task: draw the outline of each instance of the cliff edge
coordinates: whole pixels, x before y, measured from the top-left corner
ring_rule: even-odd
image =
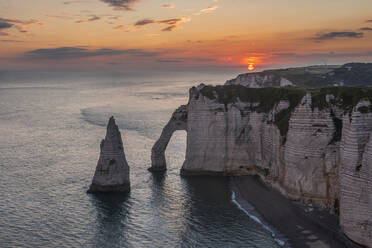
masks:
[[[184,107],[183,127],[187,132],[187,141],[186,158],[181,170],[182,175],[218,174],[225,175],[235,175],[258,174],[266,183],[271,185],[289,198],[304,202],[311,202],[331,209],[340,216],[340,224],[346,235],[357,243],[372,247],[372,172],[371,168],[372,148],[372,87],[333,87],[307,90],[295,87],[286,87],[248,88],[240,85],[210,86],[201,85],[190,89],[189,103]]]

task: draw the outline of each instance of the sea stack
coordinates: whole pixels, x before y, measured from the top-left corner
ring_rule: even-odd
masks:
[[[113,116],[109,120],[107,127],[107,131],[105,139],[101,141],[100,148],[100,155],[92,182],[92,183],[87,193],[104,192],[129,192],[130,190],[129,167],[125,156],[121,134]]]

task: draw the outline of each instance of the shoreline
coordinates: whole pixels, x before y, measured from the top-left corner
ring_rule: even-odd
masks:
[[[247,215],[249,216],[251,220],[252,220],[269,232],[270,232],[272,237],[278,245],[282,248],[289,248],[288,244],[287,239],[271,226],[262,219],[262,218],[252,205],[251,206],[248,202],[241,198],[239,194],[238,194],[233,190],[232,192],[231,199],[234,204]]]
[[[319,208],[292,201],[286,198],[278,191],[269,186],[264,184],[258,176],[240,176],[231,178],[232,190],[238,196],[237,200],[240,206],[244,208],[244,205],[251,205],[254,209],[264,221],[263,225],[267,224],[274,229],[273,238],[282,240],[286,243],[283,247],[302,248],[360,248],[364,247],[355,243],[346,237],[342,232],[338,223],[338,217],[330,213],[326,210]],[[248,212],[251,212],[251,209],[244,209]],[[243,204],[245,200],[248,204]]]

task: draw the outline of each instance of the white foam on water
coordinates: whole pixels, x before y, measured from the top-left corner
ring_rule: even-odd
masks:
[[[256,216],[251,213],[243,207],[241,205],[236,199],[236,195],[234,191],[232,191],[232,197],[231,195],[232,201],[240,210],[241,210],[246,214],[254,221],[260,225],[266,230],[270,232],[272,236],[279,246],[284,247],[285,244],[286,243],[278,238],[277,238],[276,234],[274,230],[264,223]]]

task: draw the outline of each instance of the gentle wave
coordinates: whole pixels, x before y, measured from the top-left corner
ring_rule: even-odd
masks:
[[[56,87],[38,86],[31,86],[25,87],[19,86],[15,86],[13,87],[0,87],[0,90],[69,90],[68,88],[60,87]]]
[[[80,112],[84,121],[93,125],[104,127],[108,124],[106,124],[108,118],[113,114],[109,112],[107,113],[102,112],[104,111],[93,111],[96,109],[90,108],[84,108],[86,109],[81,109]]]
[[[269,248],[278,247],[268,232],[246,217],[239,219],[243,214],[231,201],[231,192],[228,178],[183,178],[178,174],[185,157],[186,143],[186,132],[181,131],[173,136],[167,148],[166,154],[168,170],[164,175],[157,176],[145,170],[151,162],[151,149],[171,115],[179,100],[169,101],[169,109],[165,109],[165,104],[147,97],[137,107],[131,102],[134,94],[145,90],[142,85],[127,91],[122,89],[106,91],[105,83],[112,79],[105,80],[98,86],[99,78],[89,83],[77,79],[76,83],[69,83],[70,91],[42,91],[37,89],[26,93],[22,90],[9,93],[0,89],[0,98],[4,104],[1,112],[23,111],[0,117],[0,166],[3,170],[0,182],[0,233],[1,247],[92,247],[112,248],[153,247],[262,247]],[[107,121],[113,113],[121,130],[128,162],[131,167],[131,193],[127,198],[114,195],[87,195],[86,190],[91,181],[99,154],[99,139],[104,137]],[[59,85],[59,80],[53,80],[51,84]],[[164,86],[157,90],[161,92],[167,91]],[[40,102],[40,94],[44,98]]]
[[[247,210],[243,207],[241,205],[236,199],[236,195],[234,191],[232,191],[231,199],[234,204],[241,210],[245,213],[254,221],[260,225],[266,230],[270,232],[272,236],[279,246],[284,247],[285,243],[285,242],[279,239],[276,234],[274,230],[264,223],[256,216],[252,214]],[[252,208],[253,210],[253,207]]]

